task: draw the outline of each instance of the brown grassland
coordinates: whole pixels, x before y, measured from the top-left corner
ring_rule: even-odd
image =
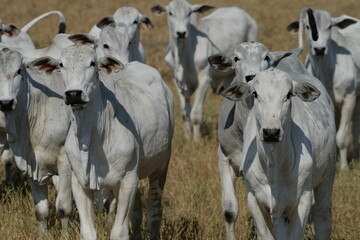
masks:
[[[204,121],[202,128],[204,137],[201,142],[185,141],[183,135],[178,100],[174,91],[175,98],[175,112],[176,124],[172,156],[164,192],[164,213],[161,228],[161,239],[188,239],[196,240],[225,239],[225,225],[220,209],[221,190],[217,164],[217,117],[222,97],[208,92],[205,106]],[[162,0],[133,0],[103,1],[89,0],[0,0],[0,19],[5,23],[14,23],[21,27],[35,17],[47,11],[56,9],[62,11],[66,17],[68,33],[87,33],[94,24],[104,16],[112,15],[120,6],[134,6],[151,19],[155,26],[152,31],[142,30],[141,37],[147,56],[147,63],[160,71],[164,79],[173,91],[174,86],[171,80],[171,73],[163,58],[167,47],[168,35],[166,16],[156,17],[150,13],[150,7],[156,4],[166,5],[168,1]],[[285,29],[290,22],[298,18],[300,10],[305,6],[327,10],[335,17],[344,14],[360,18],[360,0],[339,0],[296,1],[276,0],[269,1],[259,0],[218,1],[214,0],[191,0],[191,3],[204,3],[218,7],[235,6],[243,8],[257,21],[260,31],[260,40],[271,50],[287,50],[297,46],[297,37],[288,33]],[[336,171],[332,203],[332,239],[343,240],[360,239],[360,163],[351,163],[351,170],[344,172]],[[28,186],[15,169],[14,187],[9,188],[1,187],[0,198],[0,240],[21,239],[35,239],[37,235],[37,223],[34,213],[34,207]],[[50,186],[50,205],[49,232],[44,239],[79,239],[79,219],[76,209],[74,210],[67,236],[63,237],[60,230],[61,225],[55,214],[55,189]],[[244,184],[240,178],[237,182],[238,197],[240,210],[236,228],[238,239],[253,239],[252,221],[247,208]],[[38,24],[29,32],[38,47],[43,47],[49,44],[57,29],[58,17],[50,17]],[[96,210],[96,223],[99,239],[109,239],[111,226],[105,213]],[[306,232],[306,239],[314,239],[313,230],[309,226]],[[145,181],[141,183],[141,191],[147,193],[147,185]],[[145,223],[142,232],[144,239],[148,239]],[[1,177],[4,178],[4,170],[1,166]],[[145,194],[143,201],[147,200]]]

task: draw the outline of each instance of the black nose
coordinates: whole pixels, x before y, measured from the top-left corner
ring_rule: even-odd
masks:
[[[2,100],[4,101],[0,101],[0,110],[3,111],[9,111],[13,109],[13,106],[14,100]]]
[[[83,103],[82,98],[81,100],[82,92],[83,91],[77,90],[73,90],[69,91],[66,91],[65,94],[65,104],[68,105],[78,104]]]
[[[324,47],[320,47],[322,48],[314,48],[315,52],[316,55],[320,56],[324,56],[325,54],[325,49],[327,48]]]
[[[246,75],[245,78],[246,82],[248,82],[255,78],[256,75]]]
[[[264,142],[279,142],[280,133],[280,129],[272,128],[274,129],[263,129],[263,136]]]
[[[186,36],[186,32],[175,32],[177,33],[177,37],[180,39],[184,39]]]

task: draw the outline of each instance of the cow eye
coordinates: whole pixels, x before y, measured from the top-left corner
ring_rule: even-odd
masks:
[[[140,23],[136,20],[134,20],[133,24],[137,24]]]
[[[189,12],[188,16],[190,16],[192,13],[193,12]]]
[[[91,66],[95,66],[95,62],[93,60],[90,65]]]
[[[287,100],[291,98],[292,97],[292,93],[293,92],[289,91],[286,97]]]
[[[60,62],[59,65],[62,69],[63,65],[62,62],[61,64]]]
[[[16,73],[16,75],[20,75],[21,73],[21,69],[20,67]]]
[[[173,15],[172,12],[169,12],[169,15],[172,16]]]
[[[109,49],[109,46],[107,44],[103,44],[103,46],[105,49]]]
[[[332,25],[331,24],[328,28],[328,30],[331,30],[332,29]]]
[[[236,62],[241,60],[237,57],[235,57],[234,60]]]
[[[256,98],[257,100],[258,96],[258,95],[256,91],[254,91],[253,94],[254,98]]]
[[[268,62],[270,61],[270,58],[267,54],[264,60]]]
[[[310,28],[307,24],[306,29],[310,29]]]

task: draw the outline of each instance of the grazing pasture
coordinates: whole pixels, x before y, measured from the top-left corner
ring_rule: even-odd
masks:
[[[161,239],[187,240],[212,240],[225,239],[225,226],[220,207],[221,190],[217,159],[217,118],[222,96],[213,94],[209,90],[205,101],[204,122],[201,128],[204,137],[200,142],[186,141],[183,132],[179,103],[171,77],[171,71],[164,61],[168,38],[168,32],[166,16],[154,17],[149,8],[158,4],[167,5],[168,1],[162,0],[120,0],[116,1],[105,0],[101,1],[89,0],[76,1],[64,0],[60,1],[30,0],[1,0],[0,19],[5,23],[14,23],[21,27],[35,17],[47,11],[54,10],[61,10],[66,17],[67,33],[85,33],[90,31],[91,27],[103,17],[111,15],[120,7],[133,6],[151,19],[155,27],[151,30],[141,29],[141,39],[145,49],[148,64],[158,69],[174,93],[175,103],[175,134],[173,140],[173,150],[163,197],[164,213],[161,228]],[[247,11],[258,23],[260,34],[260,40],[270,51],[287,50],[297,47],[297,37],[288,33],[285,28],[291,22],[298,19],[300,10],[304,7],[327,10],[335,17],[346,14],[360,19],[360,1],[356,0],[340,1],[336,0],[298,1],[274,0],[270,1],[256,0],[247,1],[243,0],[234,1],[226,0],[221,1],[209,0],[190,0],[192,4],[202,3],[218,7],[237,6]],[[332,240],[357,240],[360,236],[360,162],[350,163],[350,170],[341,172],[337,170],[335,179],[332,203]],[[37,239],[37,222],[35,216],[29,187],[14,168],[14,188],[7,188],[1,185],[0,194],[0,240],[21,239]],[[79,218],[76,208],[71,218],[69,231],[65,238],[61,236],[61,222],[55,218],[55,189],[50,187],[50,209],[49,232],[44,239],[79,239]],[[251,218],[246,204],[245,187],[240,177],[237,182],[239,206],[240,211],[236,226],[236,234],[239,239],[254,239],[254,231]],[[53,16],[40,22],[28,32],[33,39],[37,47],[46,47],[57,32],[58,17]],[[99,239],[109,239],[113,218],[100,211],[96,211],[96,225]],[[314,239],[312,228],[308,227],[305,239]],[[142,236],[149,239],[144,220]],[[141,192],[147,191],[147,181],[141,183]],[[5,178],[4,169],[1,165],[0,169],[1,181]],[[300,56],[305,59],[305,52]]]

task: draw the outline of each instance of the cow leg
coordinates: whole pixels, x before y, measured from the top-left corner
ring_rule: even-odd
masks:
[[[327,171],[327,178],[325,177],[321,184],[317,186],[314,190],[315,204],[312,209],[312,213],[314,221],[315,237],[316,240],[323,240],[330,239],[331,227],[331,211],[330,213],[332,191],[335,173],[334,174],[335,168],[335,167]]]
[[[155,175],[149,177],[149,189],[147,207],[148,219],[147,223],[147,227],[151,234],[151,239],[154,240],[159,239],[160,226],[163,212],[162,200],[162,196],[164,187],[166,180],[167,171],[168,167],[164,168],[164,169]]]
[[[340,155],[340,168],[343,169],[348,169],[347,154],[348,147],[350,142],[348,137],[349,131],[350,121],[352,117],[355,105],[355,95],[353,94],[348,94],[347,96],[346,94],[341,110],[341,116],[340,121],[339,128],[336,135],[336,140]]]
[[[301,195],[297,209],[297,210],[294,214],[290,219],[290,223],[291,227],[289,233],[290,234],[289,239],[294,240],[303,239],[307,222],[310,212],[312,204],[312,192],[311,190],[307,190]],[[311,184],[310,182],[307,184]]]
[[[352,121],[352,126],[353,144],[353,161],[359,158],[359,146],[360,128],[360,97],[357,97],[354,111]]]
[[[6,176],[5,180],[5,184],[7,185],[11,185],[12,181],[12,173],[11,175],[12,164],[14,160],[14,156],[12,151],[9,147],[7,143],[6,145],[7,145],[3,151],[1,158],[5,165]]]
[[[138,187],[136,194],[134,203],[133,212],[131,218],[132,234],[133,232],[134,238],[135,240],[140,239],[141,239],[141,234],[142,216],[142,209],[141,194]]]
[[[175,78],[174,81],[176,88],[177,93],[179,97],[179,99],[183,121],[184,134],[186,139],[189,140],[191,139],[191,135],[192,135],[191,131],[190,114],[191,110],[190,99],[191,94],[186,94],[181,91],[177,85]]]
[[[49,212],[48,203],[48,187],[46,184],[42,185],[40,185],[35,181],[31,179],[29,179],[29,183],[32,193],[34,203],[35,207],[35,213],[36,217],[39,222],[39,226],[38,233],[39,237],[43,236],[47,230],[47,221]]]
[[[269,213],[263,213],[258,203],[256,198],[252,192],[248,192],[247,195],[247,199],[250,212],[254,220],[257,230],[257,238],[261,240],[274,240],[274,238],[269,228],[269,224],[270,226],[269,220],[268,220],[263,217]]]
[[[91,190],[85,189],[81,186],[74,174],[72,174],[71,183],[73,195],[79,214],[80,218],[80,238],[84,240],[93,240],[97,239],[95,225],[93,205],[93,193]]]
[[[200,71],[198,75],[199,83],[197,88],[195,92],[195,97],[192,109],[191,110],[190,117],[191,123],[193,127],[194,140],[199,141],[201,138],[201,133],[200,128],[202,121],[204,104],[207,91],[211,79],[208,72],[208,68],[204,70]]]
[[[111,239],[113,240],[117,239],[128,240],[129,238],[129,220],[131,215],[136,193],[138,189],[138,177],[135,173],[131,173],[126,175],[123,179],[120,184],[120,188],[118,192],[117,201],[117,211],[114,224],[111,233]]]
[[[221,204],[222,208],[222,212],[225,218],[226,224],[227,240],[236,240],[235,231],[235,223],[237,219],[238,213],[238,204],[235,189],[236,175],[230,163],[229,159],[223,153],[219,146],[218,150],[219,162],[218,161],[221,181],[222,191],[222,199]]]
[[[58,167],[58,176],[59,174],[58,183],[58,191],[56,201],[56,206],[57,212],[61,220],[63,230],[65,230],[68,226],[68,222],[72,209],[72,204],[71,181],[71,170],[70,165],[66,156],[65,151],[59,159],[57,169]]]

